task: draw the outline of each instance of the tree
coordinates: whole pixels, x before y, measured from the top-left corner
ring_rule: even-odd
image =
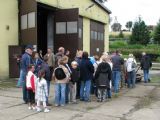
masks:
[[[126,28],[130,31],[132,27],[132,23],[133,25],[132,21],[128,21],[125,26],[126,26]]]
[[[132,35],[131,36],[130,43],[135,44],[140,44],[147,45],[149,43],[150,39],[150,33],[144,21],[139,17],[138,21],[135,22],[132,30]]]
[[[159,45],[160,43],[160,19],[159,22],[158,22],[156,27],[154,31],[153,38],[154,38],[154,42],[158,43]]]
[[[119,34],[119,38],[124,38],[124,35],[122,29]]]
[[[112,29],[112,31],[117,32],[121,31],[121,27],[122,27],[120,23],[115,23],[117,22],[113,23],[111,27]]]

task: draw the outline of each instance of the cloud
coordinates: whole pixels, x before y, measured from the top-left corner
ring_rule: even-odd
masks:
[[[149,25],[156,25],[160,17],[159,10],[160,12],[160,6],[159,8],[160,2],[160,0],[107,0],[109,1],[104,4],[112,11],[111,17],[113,17],[113,19],[116,15],[119,23],[120,22],[124,28],[125,25],[127,21],[132,20],[130,21],[135,21],[138,16],[140,15],[145,22]]]

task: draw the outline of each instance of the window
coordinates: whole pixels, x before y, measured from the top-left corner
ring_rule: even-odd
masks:
[[[98,32],[98,40],[101,40],[101,34],[102,33]]]
[[[27,13],[26,15],[22,15],[21,18],[21,30],[27,29]]]
[[[97,33],[98,32],[94,31],[94,40],[97,40]]]
[[[82,30],[83,29],[79,28],[79,38],[82,38]]]
[[[35,23],[35,12],[32,12],[28,14],[28,28],[34,28],[36,26]]]
[[[101,39],[103,42],[104,38],[104,33],[101,33],[100,41]]]
[[[91,31],[91,39],[94,39],[94,31]]]
[[[67,33],[77,33],[77,22],[75,21],[73,22],[67,22]]]
[[[57,22],[56,25],[56,34],[66,34],[66,22]]]

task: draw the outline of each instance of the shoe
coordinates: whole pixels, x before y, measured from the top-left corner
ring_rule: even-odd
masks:
[[[78,104],[77,101],[73,101],[75,102],[72,102],[72,104]]]
[[[55,103],[55,107],[58,107],[60,105],[56,104]]]
[[[31,110],[32,110],[32,107],[29,106],[28,109]]]
[[[52,104],[48,103],[47,106],[52,106]]]
[[[44,111],[46,113],[50,111],[48,108],[45,108]]]
[[[66,105],[62,104],[59,106],[63,107]]]
[[[31,107],[33,108],[31,109],[36,110],[36,107],[34,106]]]
[[[37,112],[41,112],[43,110],[41,108],[37,107]]]

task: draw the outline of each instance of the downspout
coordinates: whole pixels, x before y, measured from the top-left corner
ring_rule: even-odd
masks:
[[[18,6],[18,45],[21,46],[21,14],[19,13],[21,13],[20,9],[21,5],[21,0],[17,0]]]

